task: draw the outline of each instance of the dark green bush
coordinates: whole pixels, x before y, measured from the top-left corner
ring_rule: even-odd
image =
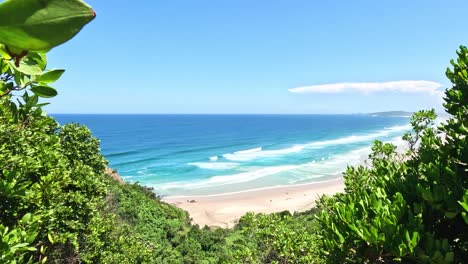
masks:
[[[445,108],[452,117],[438,127],[433,127],[434,111],[420,111],[411,118],[413,132],[404,136],[410,146],[409,152],[403,156],[396,153],[394,145],[375,142],[370,158],[372,162],[372,167],[348,168],[345,174],[346,193],[323,198],[320,203],[321,212],[319,218],[323,225],[321,235],[324,240],[323,252],[330,263],[346,262],[359,263],[367,262],[444,263],[466,263],[468,259],[468,220],[467,216],[468,198],[468,49],[461,45],[457,61],[451,61],[453,69],[447,69],[447,76],[454,86],[446,90]]]

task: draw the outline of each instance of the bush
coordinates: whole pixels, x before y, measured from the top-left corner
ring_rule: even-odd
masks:
[[[426,263],[466,263],[468,259],[468,220],[467,216],[468,198],[468,49],[461,45],[457,61],[451,61],[454,70],[447,69],[447,76],[454,86],[446,90],[445,108],[452,117],[445,123],[435,128],[433,122],[435,115],[434,111],[420,111],[411,118],[413,133],[404,136],[410,146],[410,150],[403,158],[396,154],[394,145],[375,142],[370,158],[372,162],[372,167],[348,168],[345,174],[346,193],[322,198],[320,204],[321,212],[319,218],[323,225],[321,235],[324,239],[323,253],[328,259],[329,263],[348,262],[391,262],[396,261]]]

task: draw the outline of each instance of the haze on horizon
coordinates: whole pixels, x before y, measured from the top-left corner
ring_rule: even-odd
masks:
[[[433,108],[440,112],[443,92],[449,85],[444,73],[460,44],[466,44],[466,27],[464,10],[468,10],[468,1],[457,0],[373,1],[368,0],[315,2],[311,1],[206,1],[151,1],[140,4],[119,0],[111,2],[88,0],[98,14],[92,26],[87,27],[71,42],[52,50],[49,56],[49,68],[65,68],[66,72],[56,86],[60,94],[46,110],[52,113],[82,113],[261,114],[362,113],[398,110],[411,111]]]

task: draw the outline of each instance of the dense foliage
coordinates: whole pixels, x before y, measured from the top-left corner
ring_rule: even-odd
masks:
[[[314,218],[315,209],[302,213],[292,215],[287,211],[270,215],[248,213],[241,218],[233,233],[228,239],[237,238],[236,247],[231,249],[234,253],[237,262],[244,263],[321,263],[320,254],[321,243],[317,234],[320,228],[319,224]]]
[[[398,261],[418,263],[467,263],[468,259],[468,164],[468,49],[461,45],[457,61],[451,61],[453,69],[447,69],[447,76],[454,86],[446,90],[444,107],[452,117],[438,127],[434,127],[435,111],[420,111],[411,118],[413,132],[406,134],[403,138],[409,142],[409,151],[404,155],[398,154],[394,145],[375,142],[371,156],[372,166],[349,167],[344,175],[346,187],[345,193],[322,199],[320,203],[321,212],[319,217],[323,228],[320,233],[324,240],[323,250],[329,263],[351,262],[355,263],[368,262],[372,263]]]
[[[285,212],[267,215],[250,213],[242,217],[234,229],[224,229],[193,226],[186,212],[161,201],[152,190],[136,184],[126,184],[115,181],[105,173],[107,162],[100,153],[99,142],[86,127],[75,124],[61,126],[44,112],[40,97],[51,97],[58,94],[50,85],[63,75],[64,70],[47,70],[47,57],[40,49],[49,49],[69,39],[94,17],[92,9],[80,0],[9,0],[0,5],[0,159],[0,263],[251,263],[468,263],[468,49],[462,46],[446,75],[454,86],[446,90],[445,107],[451,118],[439,126],[434,125],[435,111],[420,111],[411,118],[412,132],[403,136],[410,146],[407,153],[398,153],[394,145],[376,141],[369,157],[372,166],[349,167],[345,174],[345,193],[321,198],[316,209],[295,215]],[[56,30],[50,31],[39,21],[49,21]],[[21,20],[19,14],[30,14],[30,19]]]

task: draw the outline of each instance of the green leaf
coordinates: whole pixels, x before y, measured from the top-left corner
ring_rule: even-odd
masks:
[[[412,238],[411,240],[411,244],[410,244],[412,248],[415,248],[419,242],[420,238],[419,233],[415,231],[416,232],[413,232]]]
[[[10,60],[11,58],[11,57],[8,53],[5,46],[1,44],[0,45],[0,56],[7,60]]]
[[[454,259],[454,254],[453,252],[450,252],[446,253],[444,260],[445,263],[452,263]]]
[[[41,107],[51,104],[49,103],[40,103],[42,104],[37,104],[36,107]]]
[[[455,218],[458,214],[458,212],[445,212],[445,216],[450,219],[451,219]]]
[[[19,243],[21,244],[17,244],[11,247],[13,249],[25,247],[29,245],[29,243]]]
[[[29,60],[22,60],[19,65],[19,67],[16,66],[14,62],[10,61],[7,63],[9,64],[11,68],[15,69],[15,70],[28,75],[41,75],[42,73],[40,66],[33,62]]]
[[[66,70],[60,69],[56,69],[58,70],[52,70],[43,74],[39,77],[37,81],[40,83],[42,83],[47,84],[52,83],[59,79],[65,71]]]
[[[53,238],[51,234],[46,235],[48,236],[48,240],[51,241],[49,242],[53,244],[54,242]]]
[[[335,230],[335,234],[338,236],[340,244],[343,244],[345,240],[342,234],[337,230]]]
[[[31,219],[31,215],[32,214],[28,213],[24,215],[22,219],[22,222],[25,223],[29,222]]]
[[[27,100],[25,98],[25,103],[26,109],[31,109],[35,106],[37,105],[39,99],[37,95],[32,95],[34,96],[30,96]]]
[[[36,62],[41,69],[41,70],[45,70],[45,69],[47,65],[47,57],[45,53],[39,52],[29,52],[28,55],[28,57],[32,60]]]
[[[55,96],[58,94],[56,90],[54,88],[47,86],[36,86],[31,88],[31,91],[38,96],[45,98],[50,98]]]
[[[8,63],[6,61],[2,60],[0,60],[0,73],[4,73],[8,72],[10,68]]]
[[[463,202],[459,201],[458,202],[468,213],[468,203]]]
[[[26,242],[31,243],[33,243],[37,235],[37,233],[30,233],[32,234],[28,234],[28,236],[26,238]]]
[[[466,212],[462,212],[461,215],[466,224],[468,225],[468,216]]]
[[[91,7],[79,0],[9,0],[0,4],[0,42],[7,45],[12,53],[19,54],[22,50],[33,51],[41,51],[48,50],[67,41],[77,34],[87,23],[94,19],[95,14]]]
[[[371,234],[372,238],[372,239],[374,242],[378,240],[378,232],[376,228],[372,226],[369,229],[369,233]]]
[[[410,235],[407,229],[405,232],[405,237],[408,244],[412,242],[411,241]]]

